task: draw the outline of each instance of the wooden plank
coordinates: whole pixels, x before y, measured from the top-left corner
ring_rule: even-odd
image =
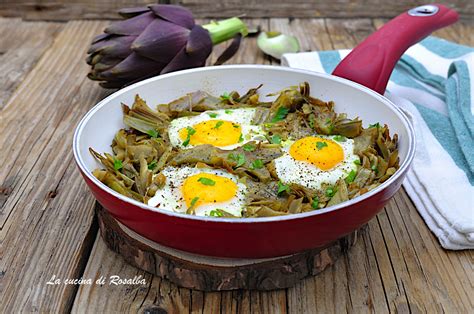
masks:
[[[88,257],[97,229],[93,221],[93,211],[94,201],[78,173],[72,156],[71,139],[74,128],[82,116],[100,98],[106,93],[85,77],[87,69],[84,59],[88,41],[105,26],[104,22],[69,22],[55,39],[53,45],[46,51],[32,71],[24,79],[1,112],[0,135],[0,159],[2,163],[0,178],[3,194],[0,215],[1,221],[0,238],[1,248],[0,273],[2,302],[0,302],[0,313],[23,312],[48,312],[69,311],[78,286],[70,285],[46,285],[53,275],[62,279],[80,277]]]
[[[263,0],[258,1],[252,0],[244,0],[240,1],[230,0],[213,1],[209,0],[160,0],[161,3],[181,4],[191,9],[197,17],[202,18],[211,17],[215,18],[237,16],[244,13],[249,17],[259,18],[268,17],[318,18],[325,17],[350,18],[372,18],[383,17],[390,18],[418,5],[426,4],[426,1],[417,0],[385,1],[378,0],[356,1],[347,0],[331,1],[292,0],[281,1]],[[45,20],[98,19],[118,19],[116,12],[119,8],[145,5],[153,1],[141,0],[123,0],[119,1],[105,0],[100,1],[90,0],[20,0],[16,1],[10,0],[0,1],[0,16],[19,17],[28,19]],[[456,0],[446,1],[440,1],[458,10],[464,19],[469,20],[474,16],[474,6],[471,0]]]
[[[2,39],[0,42],[0,73],[3,73],[0,77],[0,110],[28,72],[30,71],[47,48],[51,45],[54,38],[63,25],[59,23],[43,22],[23,22],[19,19],[8,19],[0,18],[0,34],[2,34]]]

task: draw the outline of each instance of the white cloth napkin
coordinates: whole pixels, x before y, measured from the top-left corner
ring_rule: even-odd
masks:
[[[402,57],[391,76],[385,96],[407,113],[415,128],[417,145],[415,157],[403,185],[423,219],[445,249],[457,250],[474,248],[474,68],[474,48],[460,45],[433,37],[429,37],[411,48]],[[282,57],[282,65],[321,72],[331,73],[335,66],[351,51],[345,50],[337,51],[320,51],[286,54]]]

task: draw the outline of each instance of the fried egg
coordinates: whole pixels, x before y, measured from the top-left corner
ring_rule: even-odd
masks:
[[[182,149],[188,149],[199,145],[208,144],[218,147],[225,150],[231,150],[243,145],[249,141],[253,141],[260,142],[265,140],[265,133],[261,126],[250,124],[255,115],[255,108],[238,108],[236,109],[228,109],[222,110],[206,111],[196,116],[183,117],[172,120],[169,127],[168,132],[171,144]]]
[[[156,192],[155,196],[148,200],[148,205],[163,209],[182,213],[186,213],[190,207],[197,216],[211,216],[215,215],[216,211],[222,210],[236,217],[241,217],[245,202],[247,187],[238,181],[238,177],[231,174],[223,170],[207,168],[200,168],[184,167],[180,168],[170,167],[165,167],[161,173],[166,177],[166,182],[164,187]]]
[[[336,136],[329,136],[317,135],[315,136],[305,137],[295,141],[289,140],[282,143],[282,149],[285,153],[274,161],[277,177],[285,184],[292,183],[301,185],[314,190],[320,189],[323,184],[333,185],[341,178],[347,177],[352,170],[357,170],[357,166],[354,162],[360,158],[353,153],[354,140]]]

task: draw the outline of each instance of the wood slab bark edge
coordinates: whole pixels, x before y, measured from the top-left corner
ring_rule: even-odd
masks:
[[[253,260],[241,260],[218,258],[210,258],[176,250],[162,246],[138,235],[116,220],[101,205],[96,207],[101,237],[109,248],[120,255],[130,264],[140,269],[168,280],[179,286],[192,289],[206,291],[217,291],[243,289],[256,290],[270,290],[287,288],[310,276],[317,275],[333,264],[354,245],[361,232],[365,231],[365,226],[341,239],[323,248],[318,248],[287,256],[274,258]]]

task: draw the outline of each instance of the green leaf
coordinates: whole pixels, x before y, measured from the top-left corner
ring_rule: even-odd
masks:
[[[225,123],[222,121],[218,121],[215,126],[214,129],[217,129]]]
[[[272,119],[271,122],[277,122],[282,120],[285,119],[285,118],[289,111],[289,109],[285,107],[279,107],[276,113]]]
[[[339,142],[346,142],[347,138],[345,136],[339,135],[337,135],[333,137],[333,139]]]
[[[247,143],[248,144],[243,145],[243,149],[246,151],[250,152],[255,151],[256,148],[257,147],[251,144]]]
[[[318,209],[319,201],[319,200],[318,196],[315,196],[312,201],[311,205],[313,209]]]
[[[281,137],[278,135],[276,134],[272,136],[270,140],[271,143],[276,144],[281,144]]]
[[[262,160],[258,159],[257,159],[253,161],[250,168],[253,169],[260,169],[264,167],[264,164]]]
[[[229,109],[225,109],[224,112],[227,114],[231,114],[233,111]]]
[[[243,142],[244,140],[242,133],[239,138],[239,142]]]
[[[194,197],[191,201],[191,207],[194,207],[196,203],[199,199],[199,197]]]
[[[290,189],[289,185],[287,185],[283,184],[280,180],[278,183],[278,189],[277,194],[279,195],[284,192],[286,191],[287,193],[291,190]]]
[[[148,163],[148,168],[149,170],[153,170],[157,165],[157,163],[154,159],[149,165]]]
[[[356,171],[354,170],[353,169],[345,179],[346,183],[350,184],[351,183],[353,182],[356,176]]]
[[[316,144],[317,149],[319,150],[323,149],[323,148],[328,146],[326,142],[317,141]]]
[[[114,168],[115,170],[119,170],[123,168],[122,161],[117,159],[114,159]]]
[[[151,129],[146,132],[150,137],[154,138],[158,138],[159,134],[158,131],[155,130],[155,129]]]
[[[202,183],[204,185],[210,186],[214,186],[216,182],[213,180],[208,178],[202,177],[201,176],[198,180],[198,182]]]
[[[232,153],[228,155],[228,159],[236,162],[236,164],[235,168],[242,166],[245,162],[246,161],[245,156],[244,154],[234,154]]]
[[[326,189],[326,196],[330,197],[334,196],[335,192],[336,194],[336,189],[334,187],[330,187]]]
[[[215,118],[219,115],[216,113],[211,112],[207,113],[211,118]]]
[[[380,128],[380,124],[378,121],[377,123],[371,124],[370,124],[368,128],[372,128],[377,127],[375,128]]]
[[[211,210],[209,214],[209,216],[216,217],[222,217],[223,215],[223,214],[220,210],[216,209],[217,210]]]

